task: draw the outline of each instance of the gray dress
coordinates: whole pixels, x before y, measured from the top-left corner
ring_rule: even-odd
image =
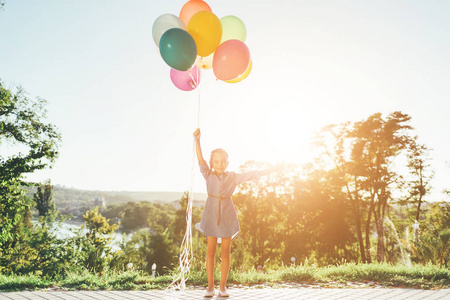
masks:
[[[231,237],[233,239],[238,235],[240,228],[234,205],[231,199],[231,197],[237,185],[246,181],[259,179],[266,171],[256,171],[239,174],[234,172],[224,172],[220,175],[212,171],[207,164],[200,164],[200,170],[206,181],[208,197],[204,208],[201,221],[198,230],[207,236],[223,238]]]

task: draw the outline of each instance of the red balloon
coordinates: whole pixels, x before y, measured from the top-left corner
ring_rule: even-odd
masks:
[[[221,80],[225,81],[234,79],[238,77],[244,73],[247,69],[249,65],[250,61],[250,53],[248,47],[242,41],[233,39],[224,42],[219,46],[215,52],[213,62],[213,71],[216,77]]]

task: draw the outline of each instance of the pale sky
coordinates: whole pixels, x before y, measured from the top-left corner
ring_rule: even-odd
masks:
[[[240,83],[230,84],[216,80],[212,70],[204,70],[199,90],[188,92],[178,90],[172,83],[169,76],[170,68],[162,59],[152,37],[152,24],[158,16],[168,13],[178,15],[185,1],[157,0],[79,0],[75,1],[61,0],[7,0],[4,10],[0,12],[0,78],[7,87],[22,86],[31,98],[42,97],[48,101],[48,120],[60,129],[63,139],[59,157],[53,169],[30,175],[29,180],[43,181],[49,177],[53,183],[81,189],[97,190],[160,191],[184,191],[189,189],[192,176],[192,134],[197,126],[198,100],[200,96],[200,124],[204,157],[209,160],[210,151],[220,147],[226,149],[230,156],[229,170],[235,171],[248,160],[301,163],[311,161],[310,136],[327,124],[362,120],[377,112],[386,114],[398,110],[410,115],[421,141],[431,148],[436,176],[434,185],[438,191],[449,187],[450,167],[445,163],[449,160],[450,104],[450,1],[335,1],[280,1],[252,0],[206,1],[218,17],[233,15],[243,20],[247,30],[246,44],[250,50],[253,66],[250,76]],[[205,186],[196,163],[194,174],[194,192],[205,192]]]

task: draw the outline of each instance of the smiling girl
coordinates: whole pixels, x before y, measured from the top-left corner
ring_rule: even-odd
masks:
[[[259,179],[262,176],[281,169],[275,168],[259,171],[247,172],[242,174],[233,172],[226,171],[228,164],[228,155],[226,151],[222,149],[213,150],[210,158],[210,168],[203,157],[200,142],[200,129],[197,129],[193,135],[195,140],[196,152],[200,167],[201,172],[206,181],[208,197],[203,212],[199,230],[207,236],[207,253],[206,264],[208,283],[208,287],[205,297],[211,297],[215,295],[214,286],[214,268],[217,243],[221,243],[221,254],[222,258],[221,269],[221,278],[219,288],[219,296],[224,297],[228,297],[229,295],[226,290],[226,284],[230,263],[230,256],[231,240],[237,236],[240,230],[239,223],[231,197],[237,185],[246,181]]]

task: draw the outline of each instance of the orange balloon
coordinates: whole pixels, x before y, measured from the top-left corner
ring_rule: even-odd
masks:
[[[219,45],[222,38],[222,25],[218,17],[214,13],[207,11],[201,11],[193,15],[190,20],[187,27],[187,31],[193,38],[196,44],[197,48],[197,52],[199,56],[203,57],[207,57],[216,50]]]
[[[213,60],[213,71],[216,77],[217,78],[224,81],[235,79],[245,72],[249,66],[250,60],[250,53],[248,47],[241,41],[232,39],[224,42],[219,46],[215,52]]]
[[[243,74],[238,77],[234,79],[225,81],[225,82],[230,83],[237,83],[243,80],[248,77],[252,69],[252,60],[250,60],[250,63],[247,69]]]
[[[212,11],[209,5],[205,2],[201,0],[190,0],[184,4],[180,12],[180,16],[179,17],[182,22],[187,26],[189,22],[189,21],[193,15],[200,11],[207,11],[212,12]]]

